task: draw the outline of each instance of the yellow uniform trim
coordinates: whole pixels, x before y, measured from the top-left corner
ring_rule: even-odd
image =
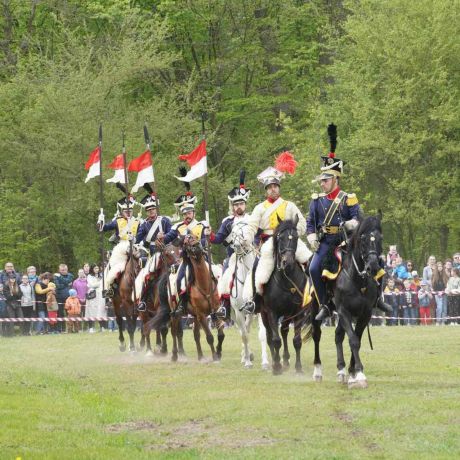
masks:
[[[270,215],[269,220],[269,229],[274,230],[278,227],[279,223],[279,220],[285,220],[286,214],[286,210],[288,202],[287,201],[283,201],[283,203],[277,207],[275,211]],[[272,204],[267,199],[264,203],[264,207],[265,209],[269,208]],[[268,229],[263,229],[266,230]]]
[[[118,218],[117,221],[118,233],[121,241],[122,240],[128,240],[129,234],[131,232],[132,237],[135,237],[137,233],[139,225],[139,221],[136,219],[132,219],[131,227],[130,231],[125,231],[125,229],[129,221],[124,218]]]
[[[356,194],[352,193],[354,194],[349,194],[347,195],[346,204],[348,206],[352,206],[358,204],[358,200],[356,196]]]
[[[313,299],[312,296],[314,292],[314,289],[312,284],[310,284],[310,279],[308,278],[305,286],[303,299],[302,308],[308,307],[311,303]]]
[[[198,223],[194,228],[189,231],[198,239],[201,239],[204,226],[200,223]],[[182,224],[177,227],[177,231],[182,235],[188,234],[187,233],[188,229],[186,224]]]

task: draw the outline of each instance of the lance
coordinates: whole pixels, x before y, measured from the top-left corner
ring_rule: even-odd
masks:
[[[152,155],[151,148],[151,140],[146,123],[144,123],[144,137],[147,151],[148,150]],[[160,214],[160,208],[159,201],[156,189],[156,178],[154,175],[154,180],[152,184],[153,184],[151,187],[149,183],[149,185],[157,201],[157,209],[158,217]],[[155,168],[154,168],[154,174],[155,172]]]
[[[104,223],[104,207],[103,188],[102,165],[102,123],[100,123],[99,128],[99,143],[98,141],[99,149],[100,168],[99,175],[99,183],[100,205],[100,211],[99,220]],[[100,251],[102,271],[102,285],[104,290],[105,282],[105,260],[104,239],[104,235],[101,227],[100,236]]]

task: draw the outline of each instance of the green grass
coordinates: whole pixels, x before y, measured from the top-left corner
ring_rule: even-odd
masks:
[[[366,337],[362,353],[370,388],[363,390],[349,390],[335,382],[335,351],[332,328],[323,329],[323,351],[324,381],[320,384],[311,381],[313,344],[309,343],[302,352],[305,375],[296,376],[293,368],[278,378],[260,370],[259,345],[254,330],[251,338],[256,357],[254,369],[244,370],[239,363],[240,337],[234,328],[227,331],[222,362],[218,364],[197,362],[191,331],[185,332],[186,361],[173,364],[166,358],[145,358],[142,354],[132,355],[119,353],[116,334],[87,334],[0,339],[1,370],[0,375],[0,458],[112,459],[119,458],[341,458],[460,458],[460,328],[450,327],[387,328],[372,328],[374,351],[370,351]],[[203,349],[209,358],[209,349],[204,342]]]

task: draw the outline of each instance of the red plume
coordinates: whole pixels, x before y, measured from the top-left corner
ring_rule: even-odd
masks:
[[[292,153],[287,150],[276,157],[275,162],[275,167],[278,171],[282,172],[286,172],[290,174],[294,174],[298,164],[294,157]]]

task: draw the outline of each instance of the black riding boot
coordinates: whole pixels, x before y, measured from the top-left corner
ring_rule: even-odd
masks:
[[[381,297],[379,297],[376,304],[376,308],[377,308],[384,312],[384,313],[391,314],[393,313],[393,310],[391,306],[385,302],[383,300]]]

